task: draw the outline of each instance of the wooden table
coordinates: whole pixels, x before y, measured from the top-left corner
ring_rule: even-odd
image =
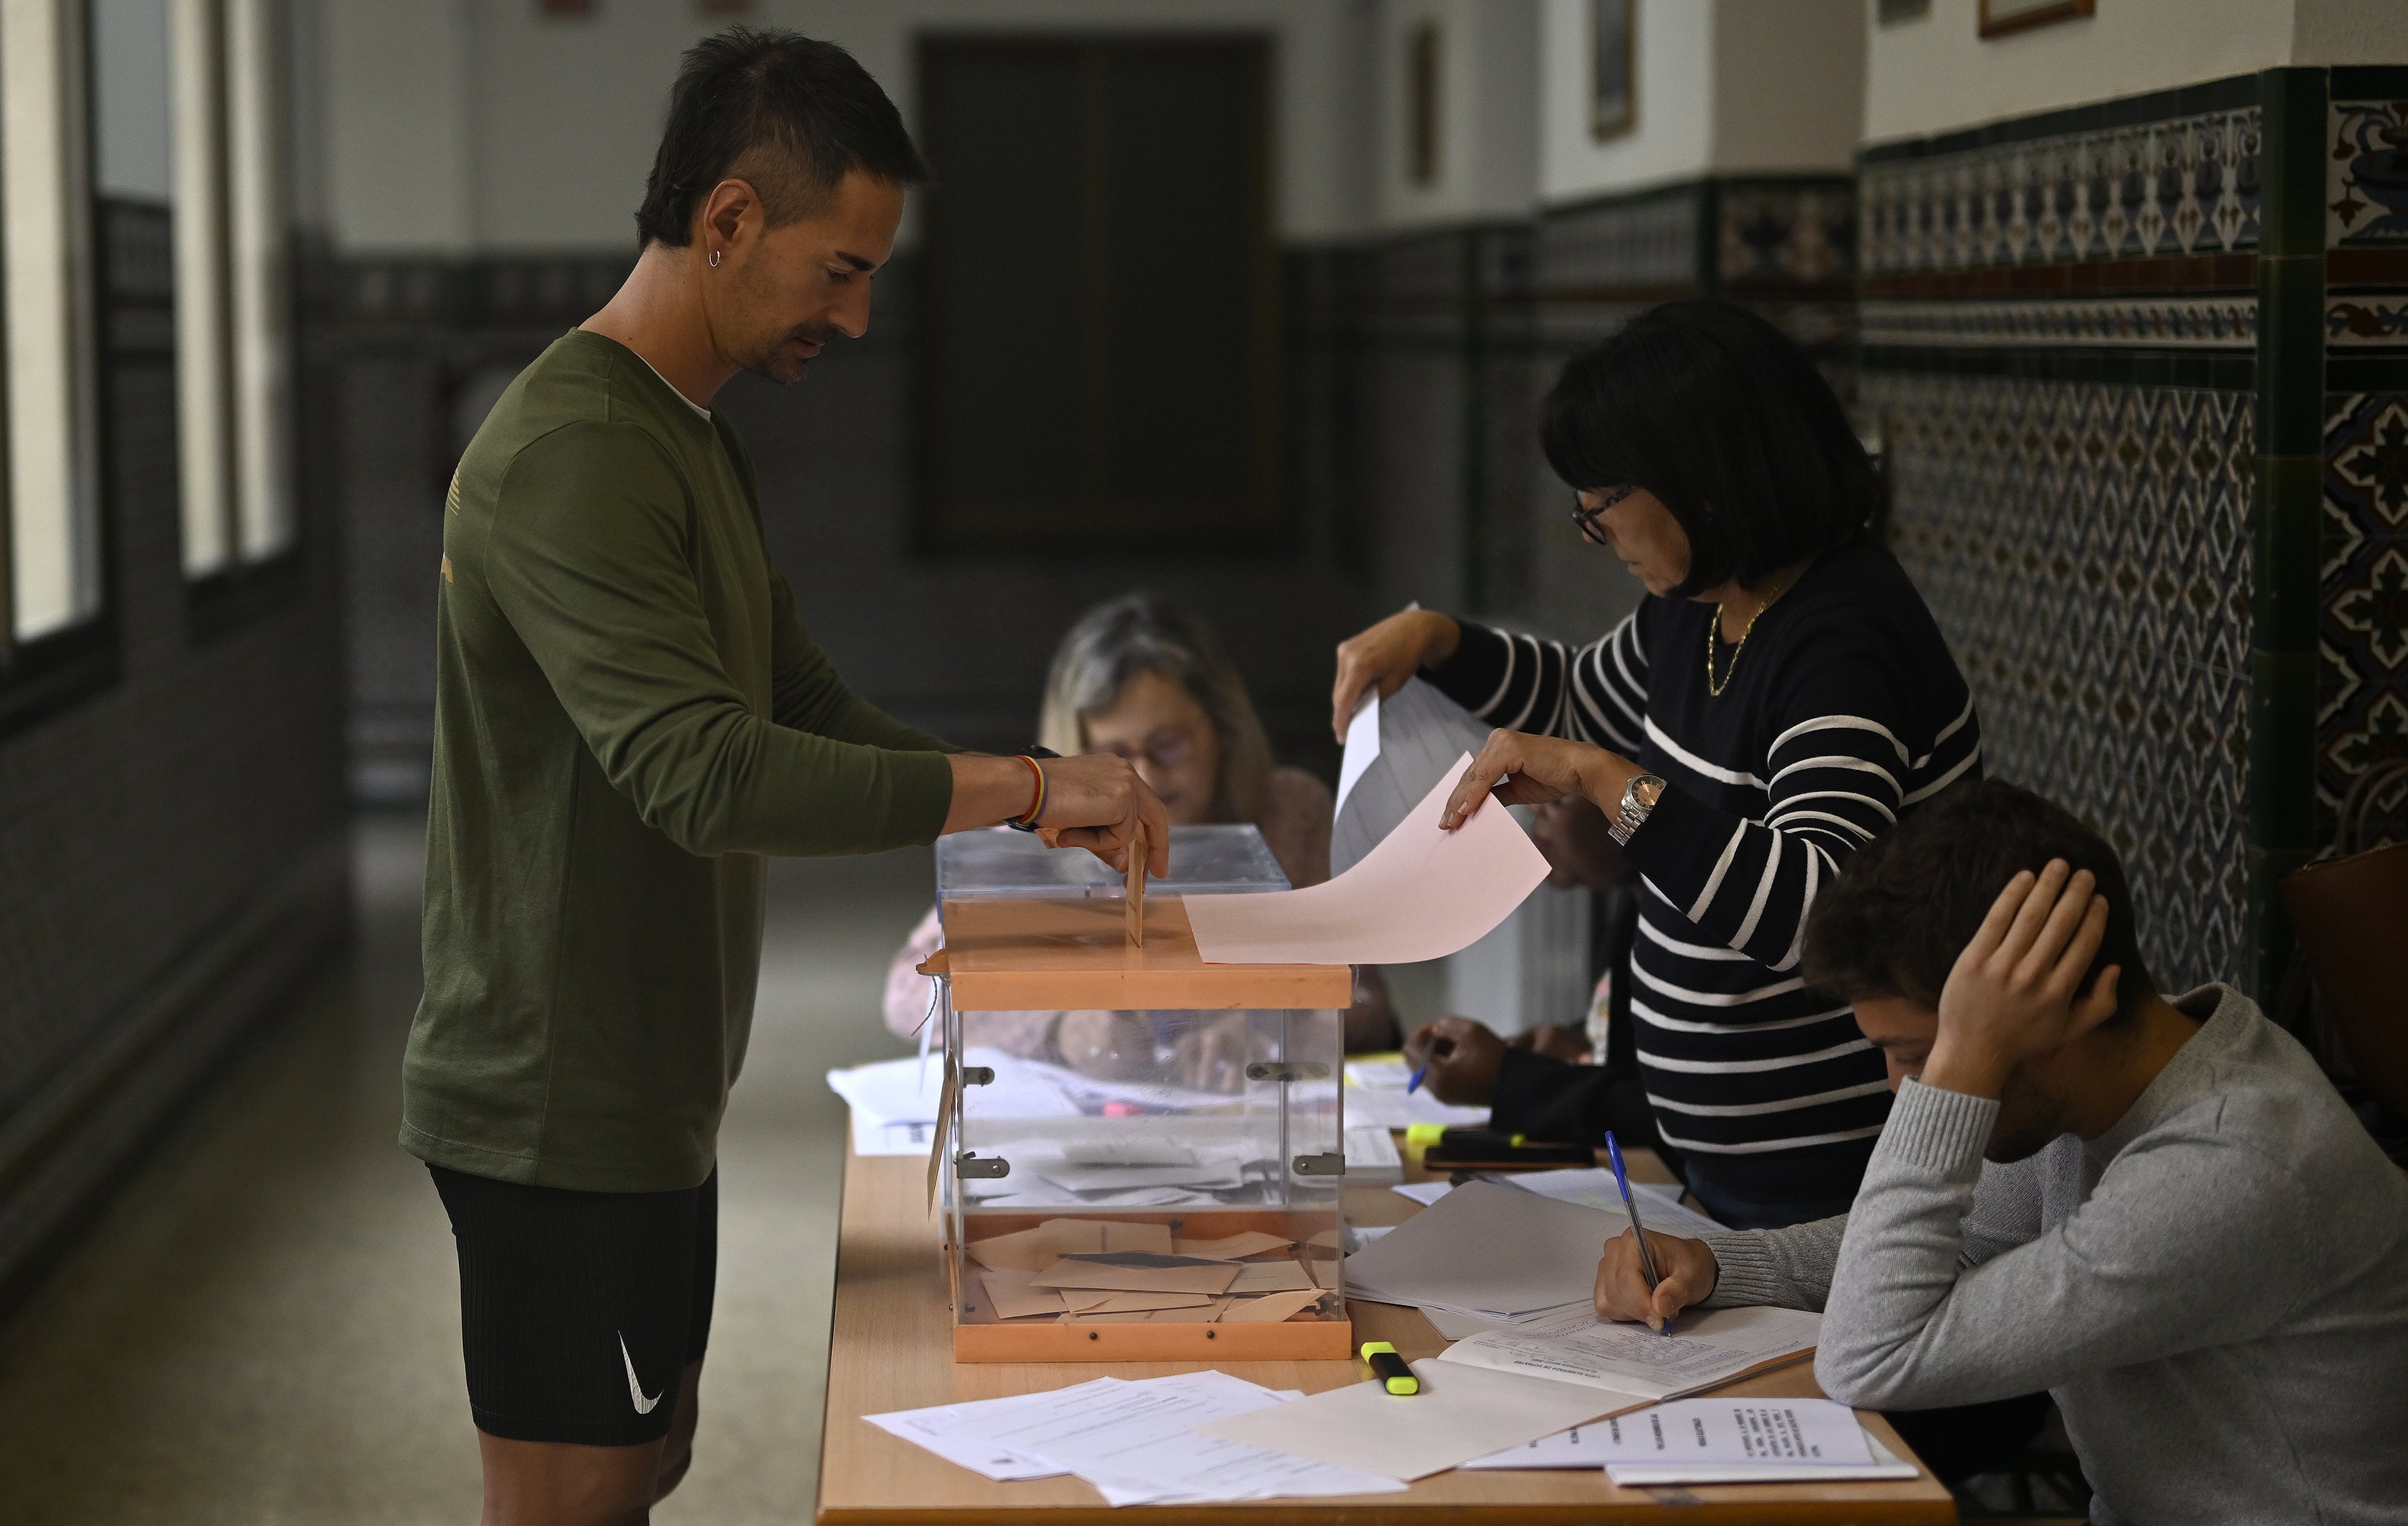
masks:
[[[1252,1526],[1359,1526],[1393,1520],[1515,1526],[1664,1519],[1684,1522],[1955,1522],[1953,1498],[1928,1472],[1913,1481],[1623,1490],[1599,1471],[1447,1472],[1416,1482],[1403,1494],[1112,1510],[1091,1487],[1072,1476],[996,1484],[867,1424],[860,1416],[1059,1388],[1104,1375],[1139,1379],[1199,1369],[1206,1364],[954,1364],[939,1222],[924,1211],[924,1162],[907,1157],[855,1157],[847,1149],[816,1514],[823,1526],[905,1526],[1006,1519],[1019,1526],[1138,1520],[1147,1526],[1181,1526],[1238,1518]],[[1418,1310],[1351,1301],[1357,1340],[1387,1339],[1411,1360],[1434,1355],[1446,1346]],[[1269,1388],[1317,1391],[1362,1380],[1353,1361],[1220,1362],[1221,1369]],[[1399,1223],[1419,1206],[1384,1188],[1348,1190],[1349,1221],[1368,1225]],[[1727,1391],[1784,1396],[1818,1395],[1811,1365],[1803,1362],[1732,1385]],[[1863,1413],[1867,1426],[1901,1458],[1913,1455],[1880,1416]]]

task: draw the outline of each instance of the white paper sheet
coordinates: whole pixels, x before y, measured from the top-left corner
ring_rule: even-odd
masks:
[[[1627,1215],[1612,1171],[1604,1169],[1570,1170],[1522,1173],[1498,1178],[1508,1185],[1561,1202],[1571,1202],[1597,1209],[1627,1222]],[[1631,1188],[1643,1226],[1651,1231],[1692,1238],[1705,1232],[1720,1232],[1726,1226],[1679,1202],[1679,1188],[1633,1182]]]
[[[855,1115],[878,1124],[910,1123],[929,1124],[936,1121],[943,1076],[942,1067],[907,1058],[826,1072],[827,1086],[847,1101]],[[1037,1064],[991,1048],[972,1047],[966,1055],[967,1064],[995,1067],[997,1078],[992,1087],[980,1089],[981,1111],[1013,1116],[1044,1117],[1079,1116],[1077,1101],[1064,1094],[1050,1073],[1058,1068]]]
[[[935,1125],[931,1122],[883,1123],[867,1114],[854,1110],[850,1114],[853,1153],[858,1157],[895,1156],[925,1157],[932,1145]]]
[[[1420,1306],[1425,1317],[1441,1336],[1450,1341],[1458,1341],[1489,1330],[1510,1330],[1539,1325],[1550,1325],[1571,1315],[1593,1312],[1592,1302],[1585,1299],[1579,1303],[1560,1307],[1534,1311],[1512,1317],[1469,1313],[1430,1305]]]
[[[1068,1469],[988,1440],[980,1428],[984,1418],[1022,1406],[1056,1399],[1078,1390],[1059,1390],[1053,1394],[1032,1394],[863,1417],[867,1422],[953,1462],[999,1482],[1058,1476]],[[1121,1379],[1100,1378],[1082,1388],[1121,1384]]]
[[[1454,1190],[1452,1181],[1435,1180],[1394,1186],[1391,1190],[1426,1206],[1432,1204]]]
[[[1344,1063],[1344,1078],[1349,1085],[1358,1087],[1402,1091],[1409,1084],[1413,1067],[1402,1058],[1349,1058]]]
[[[1425,1361],[1412,1364],[1422,1390],[1412,1396],[1389,1395],[1379,1382],[1365,1382],[1314,1395],[1272,1412],[1254,1412],[1202,1426],[1208,1434],[1401,1480],[1423,1477],[1491,1452],[1553,1432],[1612,1408],[1644,1401],[1530,1376]]]
[[[1436,1360],[1582,1384],[1661,1401],[1695,1392],[1756,1367],[1810,1353],[1819,1338],[1820,1316],[1807,1311],[1750,1307],[1684,1313],[1669,1337],[1639,1324],[1603,1320],[1584,1310],[1574,1310],[1559,1318],[1477,1334],[1456,1342]]]
[[[1549,864],[1510,812],[1491,799],[1451,833],[1438,828],[1445,802],[1470,754],[1442,776],[1399,825],[1348,871],[1326,883],[1297,891],[1189,898],[1184,902],[1202,958],[1213,963],[1412,963],[1451,956],[1491,931],[1547,877]]]
[[[1627,1227],[1627,1219],[1491,1182],[1473,1181],[1452,1191],[1347,1261],[1349,1294],[1375,1301],[1437,1306],[1475,1314],[1508,1315],[1588,1303],[1605,1241]]]
[[[1394,1130],[1422,1122],[1450,1127],[1481,1127],[1489,1121],[1490,1110],[1484,1107],[1450,1105],[1439,1101],[1426,1088],[1409,1094],[1401,1090],[1356,1087],[1348,1088],[1343,1101],[1348,1125],[1371,1125]]]
[[[989,1443],[1055,1465],[1094,1484],[1111,1504],[1207,1503],[1275,1497],[1388,1492],[1400,1487],[1385,1477],[1337,1468],[1194,1432],[1193,1426],[1255,1409],[1282,1406],[1293,1397],[1218,1372],[1210,1371],[1140,1381],[1115,1381],[1108,1390],[1092,1383],[1038,1397],[1045,1403],[968,1416],[966,1428]]]
[[[1870,1461],[1863,1464],[1800,1464],[1716,1465],[1702,1463],[1607,1463],[1606,1472],[1613,1483],[1627,1488],[1698,1484],[1820,1482],[1861,1480],[1909,1480],[1921,1476],[1921,1470],[1886,1448],[1879,1440],[1866,1434]]]
[[[1349,724],[1345,738],[1333,810],[1335,813],[1342,811],[1352,790],[1380,756],[1380,700],[1376,685],[1366,692]]]
[[[1463,1464],[1473,1469],[1592,1466],[1618,1463],[1756,1468],[1780,1464],[1815,1466],[1869,1465],[1873,1461],[1868,1437],[1850,1407],[1827,1399],[1771,1399],[1733,1396],[1676,1401],[1610,1418]]]
[[[1340,875],[1363,858],[1402,821],[1416,802],[1442,775],[1451,778],[1461,770],[1449,765],[1460,755],[1477,753],[1492,728],[1418,677],[1410,680],[1377,706],[1375,744],[1367,751],[1349,744],[1347,759],[1364,754],[1365,760],[1353,787],[1342,795],[1331,827],[1331,870]]]

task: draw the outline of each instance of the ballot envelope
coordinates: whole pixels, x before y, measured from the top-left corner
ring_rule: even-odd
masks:
[[[1211,965],[1200,960],[1183,907],[1187,898],[1286,889],[1286,879],[1252,825],[1173,828],[1168,879],[1151,881],[1142,901],[1143,943],[1131,942],[1123,878],[1081,849],[1048,850],[1031,835],[1003,830],[953,834],[937,845],[944,948],[926,964],[947,1066],[932,1184],[940,1196],[959,1361],[1198,1360],[1339,1358],[1352,1353],[1342,1288],[1342,1011],[1351,999],[1352,972],[1345,965]],[[1074,1052],[1023,1059],[978,1044],[975,1015],[994,1012],[1076,1013]]]

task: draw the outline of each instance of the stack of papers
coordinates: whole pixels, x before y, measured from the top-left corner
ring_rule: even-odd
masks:
[[[1603,1467],[1617,1485],[1649,1485],[1914,1478],[1918,1472],[1867,1434],[1848,1406],[1822,1399],[1731,1398],[1677,1401],[1585,1425],[1464,1463],[1469,1470]]]
[[[1819,1340],[1820,1314],[1762,1306],[1685,1312],[1669,1336],[1636,1323],[1605,1320],[1584,1306],[1506,1329],[1490,1329],[1457,1341],[1435,1360],[1589,1386],[1654,1402],[1677,1398],[1810,1355]]]
[[[1413,1364],[1422,1392],[1400,1400],[1374,1382],[1320,1393],[1269,1414],[1249,1413],[1209,1423],[1206,1433],[1328,1465],[1410,1480],[1495,1454],[1520,1456],[1523,1447],[1578,1425],[1593,1448],[1595,1430],[1583,1422],[1646,1408],[1658,1401],[1722,1381],[1795,1353],[1790,1337],[1770,1327],[1793,1311],[1741,1309],[1702,1316],[1695,1332],[1667,1337],[1633,1325],[1606,1324],[1585,1310],[1559,1317],[1537,1335],[1523,1330],[1490,1331],[1459,1342],[1437,1358]],[[1870,1465],[1869,1454],[1845,1450],[1825,1416],[1799,1421],[1769,1413],[1797,1407],[1798,1401],[1724,1404],[1724,1418],[1698,1430],[1722,1448],[1732,1428],[1767,1461],[1792,1461],[1811,1453]],[[1783,1447],[1807,1426],[1814,1427],[1812,1443]],[[1512,1465],[1576,1465],[1558,1461],[1518,1462]],[[1619,1440],[1627,1425],[1604,1432]]]
[[[1500,1182],[1554,1200],[1590,1207],[1622,1219],[1626,1229],[1629,1218],[1612,1172],[1604,1169],[1569,1169],[1521,1173],[1496,1177]],[[1677,1186],[1632,1182],[1629,1186],[1647,1231],[1693,1238],[1707,1232],[1726,1232],[1726,1225],[1679,1202],[1683,1189]]]
[[[1460,758],[1482,749],[1491,727],[1417,676],[1383,700],[1373,688],[1357,706],[1346,734],[1331,834],[1331,869],[1342,874],[1386,839],[1430,787],[1442,781],[1450,785],[1461,773]]]
[[[926,1155],[932,1145],[945,1071],[941,1055],[907,1058],[826,1072],[826,1082],[850,1106],[855,1155]],[[1082,1113],[1079,1104],[1054,1083],[1056,1067],[1039,1065],[993,1049],[974,1047],[967,1051],[966,1063],[996,1068],[996,1089],[981,1097],[981,1106],[1016,1117],[1076,1117]]]
[[[1412,1068],[1400,1055],[1354,1058],[1344,1062],[1344,1077],[1348,1087],[1343,1102],[1348,1129],[1360,1125],[1397,1130],[1419,1122],[1452,1127],[1478,1127],[1488,1122],[1488,1108],[1454,1106],[1438,1101],[1426,1089],[1408,1093]]]
[[[990,1048],[972,1045],[965,1054],[966,1064],[994,1069],[996,1081],[968,1094],[968,1108],[983,1121],[1066,1119],[1103,1116],[1108,1108],[1146,1113],[1226,1113],[1236,1099],[1229,1095],[1198,1091],[1160,1083],[1108,1081]],[[940,1055],[925,1055],[826,1072],[827,1085],[850,1103],[854,1152],[858,1155],[927,1155],[942,1097],[944,1065]],[[1163,1201],[1193,1201],[1192,1195],[1174,1195]]]
[[[1168,1225],[1057,1217],[1028,1229],[968,1242],[968,1254],[979,1266],[987,1308],[998,1320],[1048,1319],[1057,1322],[1252,1323],[1283,1321],[1319,1306],[1325,1298],[1320,1270],[1334,1266],[1333,1259],[1293,1254],[1293,1241],[1263,1231],[1248,1231],[1213,1240],[1174,1238]]]
[[[1603,1244],[1626,1227],[1627,1219],[1582,1204],[1563,1202],[1495,1182],[1475,1181],[1447,1192],[1420,1213],[1349,1259],[1346,1269],[1351,1297],[1454,1311],[1502,1322],[1541,1311],[1589,1307]]]
[[[1199,1432],[1194,1427],[1301,1399],[1296,1390],[1271,1390],[1215,1370],[1139,1381],[1107,1377],[1049,1392],[865,1417],[871,1424],[998,1482],[1073,1474],[1094,1486],[1111,1505],[1222,1503],[1279,1497],[1354,1495],[1398,1491],[1404,1485],[1388,1477],[1331,1466]]]
[[[1449,1127],[1482,1127],[1489,1121],[1490,1110],[1484,1107],[1442,1104],[1426,1089],[1409,1093],[1403,1090],[1350,1086],[1343,1102],[1348,1126],[1374,1126],[1393,1130],[1404,1129],[1415,1124],[1435,1124]]]
[[[1380,1382],[1364,1382],[1310,1396],[1279,1409],[1237,1415],[1204,1426],[1210,1435],[1335,1467],[1373,1474],[1402,1482],[1432,1475],[1498,1450],[1552,1433],[1615,1407],[1612,1397],[1581,1386],[1424,1360],[1412,1364],[1422,1387],[1412,1397],[1390,1396]]]

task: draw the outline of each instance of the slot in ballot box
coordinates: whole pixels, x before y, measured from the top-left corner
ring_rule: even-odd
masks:
[[[1185,917],[1185,896],[1285,888],[1285,880],[1252,826],[1173,828],[1170,879],[1154,882],[1144,900],[1144,943],[1130,943],[1120,878],[1081,850],[1050,851],[1024,833],[962,833],[939,843],[939,893],[946,946],[924,968],[936,977],[948,1070],[938,1161],[957,1361],[1342,1359],[1352,1351],[1342,1288],[1342,1010],[1351,999],[1352,972],[1344,966],[1204,964]],[[980,1013],[1066,1014],[1077,1052],[1027,1058],[980,1043]],[[1025,1036],[1047,1029],[1040,1016],[1014,1027]]]

